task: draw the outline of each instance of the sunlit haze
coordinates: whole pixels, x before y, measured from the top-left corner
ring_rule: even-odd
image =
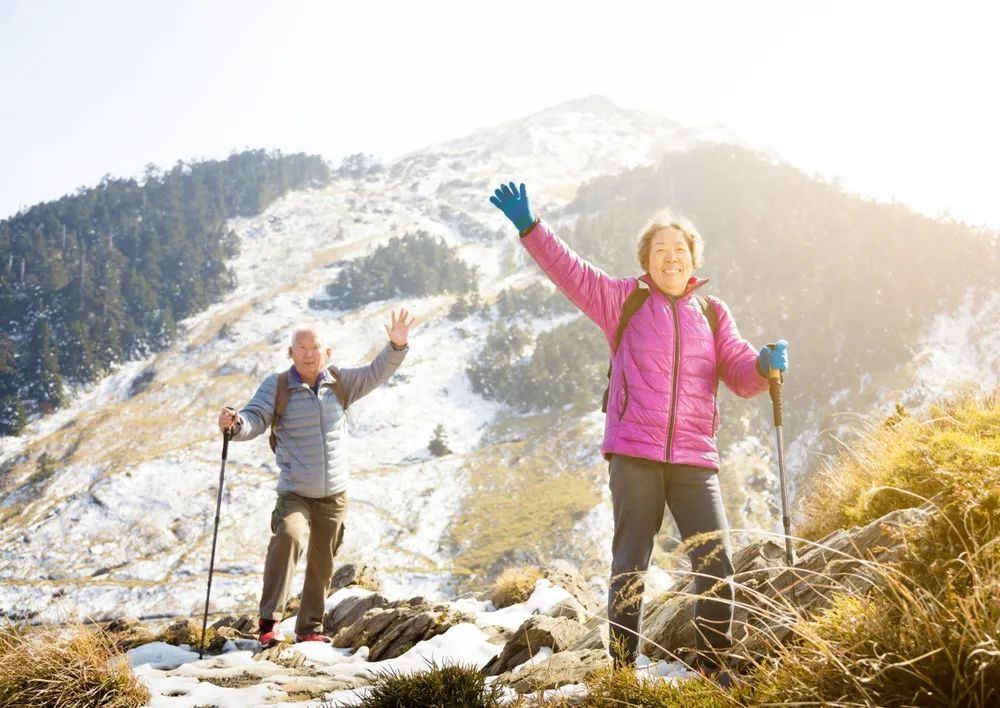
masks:
[[[687,124],[723,125],[748,144],[773,150],[791,163],[878,199],[902,201],[923,212],[1000,227],[1000,199],[996,199],[1000,116],[995,87],[1000,50],[995,40],[996,16],[986,3],[618,2],[584,7],[581,3],[340,2],[34,2],[7,0],[0,5],[0,155],[0,217],[99,181],[103,175],[139,176],[148,162],[167,167],[180,159],[225,157],[232,149],[265,148],[319,153],[336,163],[348,153],[369,152],[386,159],[571,99],[600,93],[625,108],[648,110]]]

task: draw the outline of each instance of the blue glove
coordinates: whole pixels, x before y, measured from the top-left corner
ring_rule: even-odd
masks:
[[[776,369],[783,372],[787,370],[788,364],[788,356],[787,352],[788,342],[785,340],[778,340],[776,344],[772,345],[767,345],[761,348],[757,363],[757,369],[761,376],[766,378],[769,369]]]
[[[518,229],[519,233],[527,230],[535,223],[536,219],[531,210],[524,183],[520,183],[520,190],[516,188],[514,182],[508,183],[495,190],[495,196],[490,197],[490,202],[500,209],[504,214],[514,225]]]

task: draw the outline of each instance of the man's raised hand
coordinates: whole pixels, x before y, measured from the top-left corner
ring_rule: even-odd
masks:
[[[409,315],[408,311],[404,308],[401,308],[398,319],[395,310],[391,310],[391,328],[388,324],[384,326],[390,340],[396,347],[401,348],[407,346],[409,330],[415,323],[415,318]]]

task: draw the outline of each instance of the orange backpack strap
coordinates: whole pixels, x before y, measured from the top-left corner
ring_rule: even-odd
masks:
[[[289,397],[288,390],[288,370],[279,374],[276,385],[275,405],[272,417],[269,441],[272,451],[275,451],[277,446],[277,439],[276,430],[281,418],[284,414],[287,407]]]

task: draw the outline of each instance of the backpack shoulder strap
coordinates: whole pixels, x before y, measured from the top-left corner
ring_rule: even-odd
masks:
[[[336,367],[331,365],[327,370],[333,380],[333,388],[339,402],[346,413],[348,407],[346,399],[346,389],[340,376],[339,372]]]
[[[613,355],[620,345],[625,331],[631,319],[648,298],[650,294],[649,288],[640,280],[637,287],[628,296],[623,305],[616,333],[614,347],[612,351],[612,358],[609,362],[607,375],[608,383],[603,396],[602,407],[602,412],[607,412],[610,389]]]
[[[650,294],[648,287],[641,281],[639,281],[638,287],[630,293],[623,305],[616,333],[614,351],[619,347],[625,331],[631,319],[638,310],[648,298]]]
[[[271,428],[269,439],[271,449],[275,452],[277,445],[277,439],[276,430],[281,418],[284,414],[287,407],[289,395],[288,392],[288,372],[287,370],[279,374],[276,384],[276,389],[274,410],[272,415]]]
[[[696,296],[702,311],[708,322],[714,339],[718,336],[718,310],[713,298],[706,296]]]

